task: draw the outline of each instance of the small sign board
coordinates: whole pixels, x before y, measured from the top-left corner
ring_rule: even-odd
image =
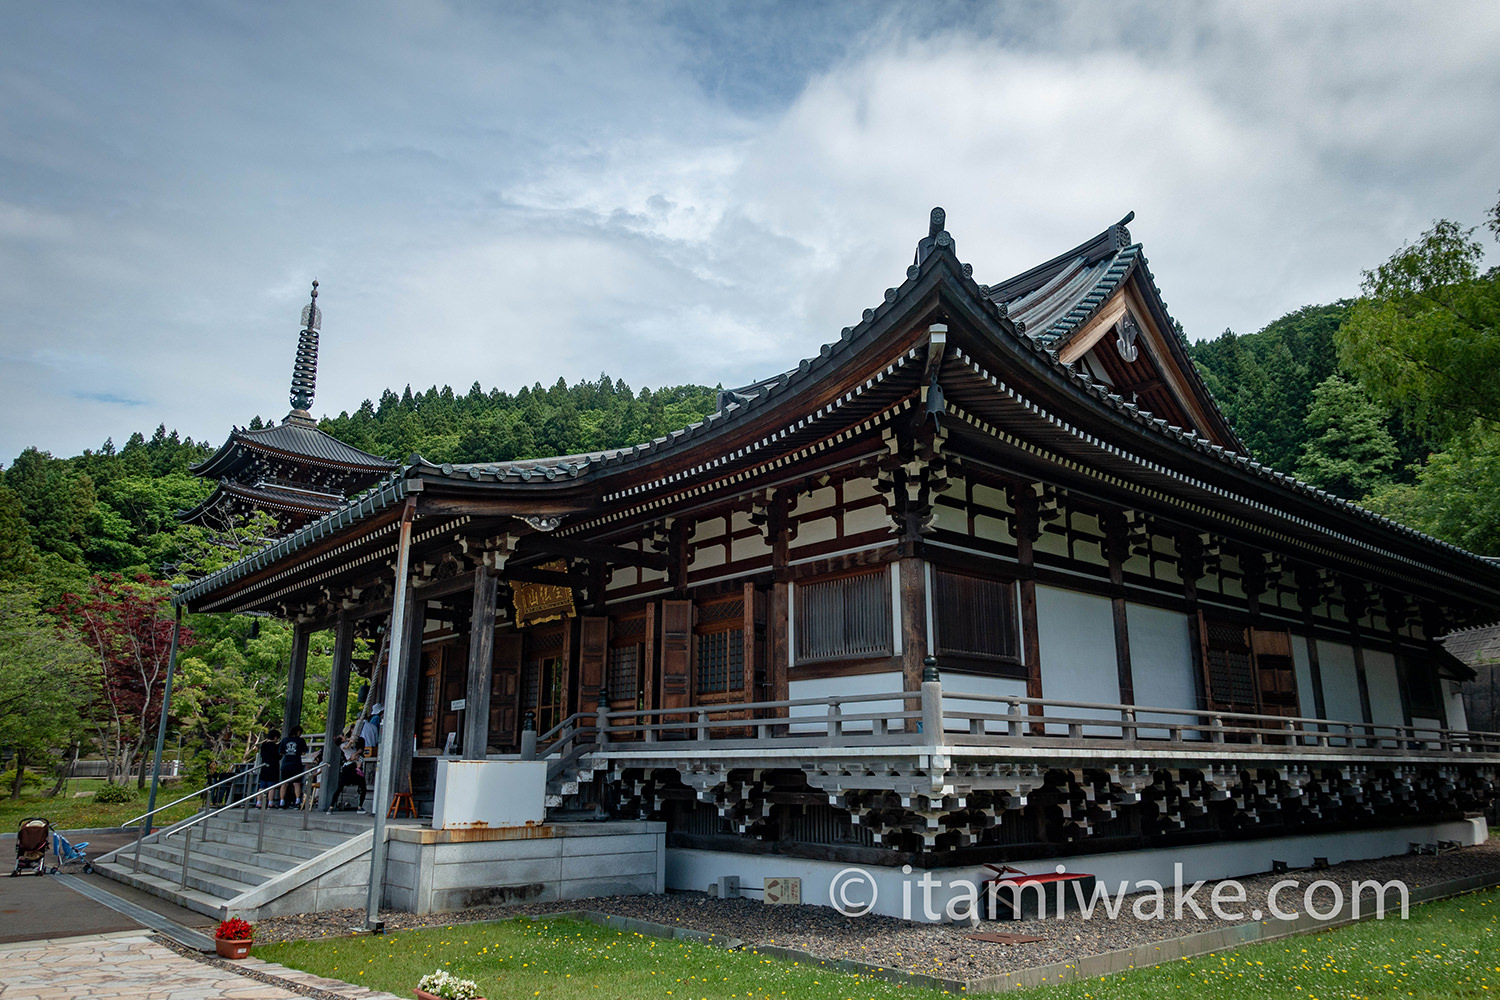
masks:
[[[460,711],[466,709],[466,699],[457,699],[450,702],[450,711]]]
[[[801,879],[797,877],[766,877],[764,881],[764,900],[767,905],[801,904]]]

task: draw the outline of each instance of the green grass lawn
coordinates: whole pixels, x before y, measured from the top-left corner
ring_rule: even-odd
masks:
[[[1371,921],[1323,933],[1286,939],[1133,971],[1101,979],[1047,987],[1025,993],[1040,1000],[1088,1000],[1123,997],[1139,1000],[1170,997],[1277,998],[1295,997],[1309,1000],[1407,998],[1432,1000],[1500,995],[1500,890],[1487,890],[1411,908],[1409,920]]]
[[[551,1000],[579,998],[643,998],[779,1000],[784,997],[849,998],[930,998],[946,994],[764,957],[749,951],[728,951],[708,945],[649,937],[571,920],[542,921],[518,920],[396,932],[381,936],[284,943],[255,948],[255,956],[306,971],[409,997],[422,976],[438,968],[478,982],[488,1000],[541,996]]]
[[[72,779],[56,798],[46,798],[38,788],[29,790],[16,800],[0,795],[0,832],[14,832],[22,819],[35,816],[47,817],[59,830],[101,828],[118,826],[146,811],[150,784],[135,802],[112,804],[95,803],[92,794],[105,784],[104,779]],[[158,826],[188,817],[198,810],[198,800],[194,798],[160,815],[156,822]],[[188,794],[193,789],[179,785],[159,788],[157,806],[164,805]],[[84,797],[74,797],[79,791],[89,793]]]
[[[644,936],[569,920],[518,920],[396,932],[383,936],[292,942],[255,948],[258,958],[408,997],[421,977],[437,968],[477,981],[489,999],[518,997],[572,998],[591,997],[759,1000],[787,997],[843,998],[934,997],[945,994],[763,957],[750,951],[729,952],[705,945]],[[1388,919],[1128,972],[1117,976],[1012,993],[1044,1000],[1183,997],[1291,997],[1318,1000],[1414,997],[1423,1000],[1500,995],[1500,889],[1413,907],[1410,920]]]

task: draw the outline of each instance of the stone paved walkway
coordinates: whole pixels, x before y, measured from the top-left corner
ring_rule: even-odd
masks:
[[[36,941],[0,946],[0,999],[12,1000],[212,1000],[326,1000],[331,995],[348,1000],[402,1000],[393,995],[327,979],[252,958],[233,964],[237,967],[286,981],[287,986],[275,985],[178,954],[141,932],[125,932],[77,938]]]

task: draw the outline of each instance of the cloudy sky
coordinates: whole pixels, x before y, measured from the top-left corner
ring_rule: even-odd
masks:
[[[960,256],[992,283],[1080,242],[1130,211],[1171,311],[1193,338],[1254,330],[1292,308],[1356,293],[1360,274],[1441,216],[1476,224],[1500,187],[1500,5],[1343,3],[810,3],[150,2],[8,0],[0,19],[0,463],[32,444],[62,456],[162,424],[217,444],[231,424],[284,415],[298,318],[311,278],[320,280],[324,325],[316,413],[336,413],[393,386],[518,386],[612,375],[634,385],[742,383],[794,365],[900,282],[931,205],[945,205]]]

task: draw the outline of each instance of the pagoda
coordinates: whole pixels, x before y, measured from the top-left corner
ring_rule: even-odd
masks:
[[[179,515],[180,521],[222,533],[257,509],[266,512],[277,521],[273,538],[285,535],[343,505],[348,497],[365,489],[397,467],[395,463],[353,447],[320,430],[309,411],[314,397],[321,312],[317,305],[318,281],[312,281],[311,302],[302,310],[302,326],[294,363],[290,397],[291,410],[282,422],[261,428],[234,428],[226,441],[210,458],[192,467],[193,474],[218,481],[214,492],[200,505]]]

